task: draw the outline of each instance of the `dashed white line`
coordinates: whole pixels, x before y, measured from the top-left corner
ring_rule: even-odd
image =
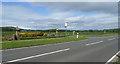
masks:
[[[100,43],[102,42],[104,41],[100,41]]]
[[[112,38],[115,39],[117,38]]]
[[[109,40],[113,40],[117,38],[111,38],[113,39],[107,39]]]
[[[110,40],[114,40],[116,38],[111,38],[113,39],[107,39]]]
[[[104,41],[100,41],[98,42],[87,44],[85,45],[87,46],[97,44],[102,42]]]
[[[91,44],[86,44],[86,46],[89,46]]]
[[[51,52],[38,55],[27,57],[19,59],[9,61],[5,62],[8,63],[20,61],[29,59],[42,56],[48,55],[61,52],[70,50],[70,48],[65,49],[61,50]]]

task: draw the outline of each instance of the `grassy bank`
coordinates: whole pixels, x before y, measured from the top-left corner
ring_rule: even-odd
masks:
[[[120,64],[120,58],[118,58],[118,62],[115,64]]]
[[[25,40],[11,41],[2,41],[4,42],[0,44],[2,44],[2,49],[6,49],[17,48],[24,47],[35,46],[49,44],[53,44],[65,42],[75,41],[87,39],[88,38],[82,37],[77,38],[75,37],[62,37],[64,38],[59,38],[45,39],[37,39],[29,40]]]

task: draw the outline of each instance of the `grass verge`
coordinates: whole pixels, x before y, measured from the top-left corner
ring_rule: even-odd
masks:
[[[120,58],[118,58],[118,62],[115,64],[120,64]]]
[[[49,44],[53,44],[65,42],[76,41],[87,39],[88,38],[82,37],[77,38],[75,37],[62,37],[64,38],[59,38],[45,39],[37,39],[29,40],[25,40],[11,41],[6,41],[1,43],[2,45],[2,49],[8,49],[15,48],[26,47],[35,46]]]
[[[90,34],[86,35],[88,34],[84,35],[80,35],[80,36],[87,37],[99,37],[112,36],[118,36],[118,33],[112,33],[110,34],[96,34],[92,35],[94,34]]]

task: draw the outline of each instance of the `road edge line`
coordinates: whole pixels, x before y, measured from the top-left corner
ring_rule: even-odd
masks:
[[[119,50],[115,55],[110,58],[105,64],[108,64],[114,60],[120,52]]]
[[[66,49],[59,50],[51,52],[41,54],[32,56],[27,57],[19,59],[8,61],[4,63],[10,63],[20,61],[29,59],[38,57],[48,55],[61,52],[70,50],[70,48],[66,48]]]

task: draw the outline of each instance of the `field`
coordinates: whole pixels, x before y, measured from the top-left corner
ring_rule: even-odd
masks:
[[[80,36],[91,37],[96,37],[109,36],[113,36],[118,35],[118,33],[110,32],[104,34],[103,32],[77,32],[75,33],[79,33]],[[11,32],[9,33],[2,33],[2,37],[13,37],[11,36],[15,33]],[[67,33],[68,36],[72,36],[73,34],[73,32],[67,32]],[[61,34],[65,35],[65,32],[59,32],[59,34]],[[49,33],[48,31],[47,33]],[[55,33],[54,31],[53,33]]]
[[[84,37],[98,37],[111,36],[115,36],[119,34],[116,32],[108,32],[104,34],[104,32],[79,32],[75,32],[75,36],[77,33],[79,33],[79,36]],[[12,32],[6,32],[8,33],[4,32],[2,34],[2,41],[5,41],[10,39],[10,37],[11,39],[14,33]],[[58,36],[65,36],[66,33],[64,32],[60,32],[59,31]],[[42,39],[46,38],[47,37],[54,37],[52,36],[42,36],[36,38]],[[73,36],[73,32],[67,32],[67,36]],[[42,32],[44,33],[51,34],[55,34],[55,32]],[[27,39],[25,38],[29,39],[27,38],[31,39],[29,38],[35,38],[37,37],[25,37],[20,39]],[[34,33],[36,32],[31,32]]]
[[[118,33],[110,32],[104,34],[103,32],[75,32],[80,34],[79,35],[79,36],[90,37],[99,37],[110,36],[114,36],[118,35]],[[70,36],[74,33],[71,32],[68,32]]]
[[[11,40],[13,41],[3,40],[2,43],[0,45],[2,44],[2,49],[6,49],[17,48],[24,47],[35,46],[49,44],[53,44],[65,42],[75,41],[87,39],[86,37],[99,37],[110,36],[114,36],[118,35],[118,33],[108,32],[104,34],[103,32],[76,32],[74,36],[73,37],[73,32],[67,32],[67,37],[63,37],[57,38],[59,37],[55,38],[47,38],[33,39],[19,40],[13,40],[15,41]],[[4,38],[13,37],[11,36],[15,33],[12,32],[8,32],[10,33],[2,33],[2,37]],[[79,33],[79,35],[81,37],[77,38],[76,37],[76,33]],[[65,32],[59,32],[59,34],[64,34],[65,36]]]

